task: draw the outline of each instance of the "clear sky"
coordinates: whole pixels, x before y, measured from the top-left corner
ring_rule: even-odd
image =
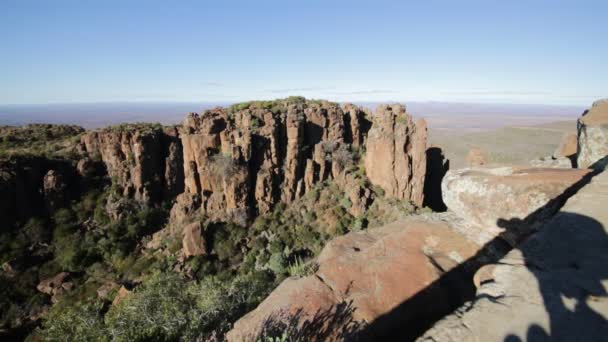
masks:
[[[565,104],[590,104],[595,98],[608,96],[608,1],[516,0],[375,1],[289,0],[276,1],[96,0],[0,0],[0,104],[126,101],[236,101],[301,95],[340,101],[452,101]]]

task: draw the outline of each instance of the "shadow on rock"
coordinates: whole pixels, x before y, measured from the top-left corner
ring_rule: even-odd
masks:
[[[488,242],[472,257],[464,261],[458,266],[442,274],[439,278],[424,289],[406,300],[389,312],[379,317],[364,328],[365,337],[372,336],[371,340],[389,340],[412,341],[420,337],[437,322],[450,314],[467,302],[474,301],[476,297],[476,290],[473,280],[474,274],[483,266],[497,263],[519,243],[525,240],[535,232],[535,228],[542,227],[555,212],[560,209],[569,197],[591,181],[597,173],[590,173],[564,191],[562,195],[555,198],[525,218],[507,221],[499,220],[499,226],[506,228],[505,232]],[[562,329],[567,330],[577,326],[582,327],[589,326],[589,320],[597,320],[601,318],[594,315],[586,308],[584,303],[580,303],[578,308],[572,313],[563,312],[563,308],[558,305],[546,309],[552,311],[552,324],[563,324]],[[585,238],[593,240],[593,244],[599,244],[598,248],[604,246],[606,239],[603,228],[596,221],[593,225],[592,219],[578,216],[568,219],[585,225],[589,231]],[[577,238],[564,235],[561,245],[555,244],[550,258],[558,257],[560,252],[571,250],[573,255],[585,250],[589,245],[580,240],[582,236]],[[561,299],[559,294],[572,295],[561,291],[559,285],[554,283],[550,288],[550,280],[539,280],[543,293],[550,294],[551,300]],[[599,281],[603,279],[606,270],[595,270],[595,281],[586,282],[596,291],[585,290],[588,298],[594,294],[599,294]],[[586,252],[589,258],[597,257],[598,250]],[[539,329],[535,328],[530,331],[535,336],[540,336]],[[563,320],[571,320],[570,325],[563,323]]]
[[[353,314],[355,310],[351,302],[343,302],[327,310],[320,310],[310,319],[304,319],[302,310],[301,309],[292,314],[286,315],[281,314],[271,317],[264,322],[260,337],[251,339],[256,341],[261,340],[283,340],[280,338],[288,338],[289,341],[327,341],[325,340],[355,341],[362,340],[364,336],[357,334],[361,332],[362,325],[353,319]]]
[[[559,212],[543,230],[525,242],[520,249],[524,258],[526,268],[534,275],[550,323],[544,327],[538,324],[530,324],[525,341],[598,341],[608,336],[608,321],[590,307],[597,297],[606,296],[606,291],[602,284],[608,277],[608,255],[608,237],[602,224],[593,218],[569,212]],[[519,336],[509,335],[503,340],[507,342],[523,341]],[[505,227],[509,228],[509,222],[501,222]]]

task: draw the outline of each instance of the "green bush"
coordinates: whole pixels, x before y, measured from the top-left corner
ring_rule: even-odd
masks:
[[[167,273],[156,273],[148,279],[118,304],[112,306],[105,314],[103,304],[99,301],[82,301],[72,305],[57,305],[52,308],[37,333],[46,341],[137,341],[204,340],[215,334],[222,336],[236,319],[256,306],[267,294],[273,283],[266,273],[253,273],[236,277],[228,282],[215,277],[208,277],[199,283],[187,281],[175,274]]]
[[[100,301],[86,301],[67,306],[54,306],[45,317],[41,328],[37,333],[46,341],[110,341],[111,337],[104,324],[103,317],[103,303]]]

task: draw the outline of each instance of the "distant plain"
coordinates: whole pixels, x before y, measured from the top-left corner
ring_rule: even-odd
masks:
[[[584,111],[584,107],[540,105],[427,102],[404,102],[409,113],[416,117],[424,117],[429,125],[430,144],[441,147],[446,155],[451,161],[451,168],[465,167],[465,158],[470,148],[477,147],[487,152],[490,163],[526,164],[532,159],[550,155],[560,142],[564,134],[576,131],[576,119]],[[74,124],[90,129],[126,122],[159,122],[163,124],[177,124],[190,112],[200,112],[214,107],[231,105],[226,102],[163,103],[159,102],[126,102],[124,103],[83,103],[61,104],[19,105],[0,105],[0,125],[20,125],[32,123]],[[374,109],[378,104],[374,102],[355,102],[356,104]]]

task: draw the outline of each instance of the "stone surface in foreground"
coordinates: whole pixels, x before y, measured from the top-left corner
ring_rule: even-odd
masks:
[[[603,341],[608,335],[608,211],[605,206],[608,201],[608,173],[604,172],[596,177],[583,189],[569,200],[556,216],[518,248],[513,250],[495,265],[489,265],[478,271],[484,273],[475,301],[466,305],[437,324],[422,337],[421,341]]]
[[[516,220],[538,221],[549,217],[558,210],[568,196],[572,194],[569,188],[581,181],[590,170],[519,167],[507,167],[479,167],[448,171],[442,183],[443,199],[449,209],[453,211],[471,224],[480,228],[476,238],[478,242],[485,243],[506,230],[505,222]]]
[[[479,247],[448,227],[444,222],[427,222],[420,219],[409,219],[368,231],[351,233],[333,240],[325,247],[318,259],[319,269],[316,274],[298,279],[291,278],[285,281],[265,300],[254,310],[236,322],[234,328],[227,336],[230,341],[254,340],[263,330],[271,328],[276,321],[289,321],[299,329],[314,326],[316,330],[307,335],[298,336],[307,340],[316,340],[353,338],[351,334],[360,330],[379,317],[396,309],[405,301],[429,286],[441,276],[475,254]],[[438,311],[445,311],[450,304],[450,296],[459,295],[446,288],[438,290],[430,301],[416,310],[404,310],[398,319],[404,324]],[[367,330],[367,336],[381,336],[385,331]]]

